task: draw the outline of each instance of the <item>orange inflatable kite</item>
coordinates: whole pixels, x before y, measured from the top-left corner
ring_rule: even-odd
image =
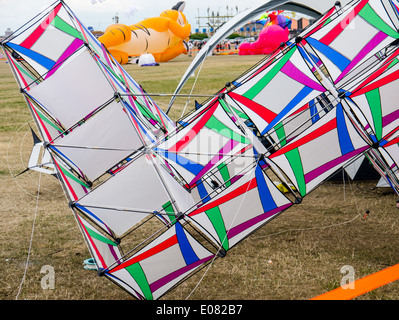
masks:
[[[114,24],[108,27],[103,35],[99,39],[119,63],[126,64],[130,57],[136,57],[146,53],[151,53],[154,57],[156,62],[165,62],[174,58],[183,53],[187,54],[188,48],[187,44],[188,38],[191,32],[191,27],[183,13],[185,2],[178,2],[171,10],[164,11],[159,17],[149,18],[142,21],[134,25],[129,26],[121,24]]]

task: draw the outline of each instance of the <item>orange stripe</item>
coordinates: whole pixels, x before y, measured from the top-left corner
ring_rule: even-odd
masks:
[[[399,264],[388,268],[373,274],[365,277],[353,282],[354,286],[354,289],[344,289],[341,287],[316,297],[310,300],[350,300],[354,298],[364,294],[375,289],[395,281],[399,280]]]

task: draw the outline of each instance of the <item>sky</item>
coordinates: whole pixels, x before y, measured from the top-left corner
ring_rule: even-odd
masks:
[[[162,11],[172,8],[180,0],[65,0],[65,2],[74,12],[77,16],[87,27],[91,26],[96,30],[103,31],[110,25],[114,23],[113,18],[117,13],[119,17],[119,23],[130,25],[139,22],[145,18],[156,17],[160,15]],[[5,34],[5,31],[9,28],[14,31],[41,11],[53,3],[55,0],[0,0],[0,36]],[[222,15],[226,15],[228,5],[230,15],[233,7],[233,13],[236,14],[236,6],[241,11],[265,2],[261,0],[243,0],[239,1],[235,0],[186,0],[186,5],[183,11],[192,27],[192,33],[198,26],[196,20],[197,15],[203,16],[207,15],[208,8],[216,14],[218,12]]]

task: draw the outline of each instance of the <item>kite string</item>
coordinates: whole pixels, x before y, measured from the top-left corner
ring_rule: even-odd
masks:
[[[39,174],[38,191],[37,190],[36,204],[33,222],[31,234],[30,241],[27,258],[25,266],[24,272],[19,288],[18,292],[14,300],[18,300],[18,298],[22,290],[22,286],[25,280],[29,264],[32,247],[33,239],[37,216],[39,203],[40,190],[41,184],[41,179],[42,173],[40,172]]]
[[[204,273],[196,285],[190,293],[186,298],[186,300],[188,300],[198,287],[208,272],[210,268],[213,264],[216,258],[217,258],[217,254],[216,254],[211,261],[208,266]],[[247,189],[236,211],[234,218],[233,218],[230,226],[233,224],[242,205],[247,195],[248,189],[250,188],[250,184],[248,184]],[[258,164],[259,163],[259,159],[258,158],[255,166],[253,170],[255,171],[256,167]],[[222,244],[221,244],[218,249],[218,253],[221,248],[222,248]],[[228,231],[227,233],[223,241],[225,241],[225,240],[227,237]]]
[[[352,198],[354,201],[356,208],[356,210],[358,213],[355,217],[350,220],[338,223],[325,226],[310,227],[306,228],[296,229],[289,229],[274,233],[268,234],[261,236],[253,237],[250,239],[259,239],[263,238],[277,235],[289,232],[297,231],[295,232],[302,231],[316,230],[319,229],[319,230],[326,229],[336,227],[344,225],[351,223],[357,219],[362,216],[362,214],[359,207],[355,197],[353,196]],[[353,190],[352,185],[348,179],[350,188],[353,195]],[[345,193],[345,183],[344,185],[344,195]]]
[[[190,96],[191,96],[193,91],[195,87],[200,74],[205,61],[205,59],[204,58],[201,64],[200,68],[198,72],[190,92],[190,94],[188,98],[184,108],[180,117],[180,119],[184,117],[183,116],[185,113],[188,105],[190,101]],[[208,47],[206,55],[208,54],[209,49]]]

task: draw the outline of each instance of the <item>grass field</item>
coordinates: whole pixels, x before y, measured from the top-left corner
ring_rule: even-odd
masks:
[[[194,299],[199,300],[231,299],[272,300],[307,300],[339,286],[342,278],[341,267],[348,265],[354,267],[356,279],[399,263],[398,237],[399,213],[395,206],[396,195],[388,189],[376,188],[376,181],[347,182],[327,182],[305,198],[302,204],[295,206],[232,249],[225,258],[216,260],[210,267],[202,270],[162,298],[170,300]],[[32,172],[15,177],[26,168],[32,144],[30,129],[33,124],[28,110],[16,84],[9,67],[4,61],[0,61],[0,215],[0,300],[22,299],[33,300],[127,300],[133,298],[104,278],[99,278],[95,272],[83,269],[82,262],[90,256],[59,183],[50,176]],[[191,77],[182,93],[191,93],[193,82],[197,82],[192,94],[212,94],[257,61],[260,57],[214,56],[207,59],[198,78]],[[141,68],[136,65],[129,65],[125,68],[150,93],[172,93],[192,58],[184,56],[158,67]],[[363,300],[387,300],[399,298],[399,280],[357,298]],[[55,277],[54,288],[46,289],[41,285],[49,266],[53,268]],[[173,118],[178,119],[188,99],[179,98],[171,112]],[[167,107],[170,97],[153,97],[163,109]],[[31,248],[26,276],[24,274],[32,234]],[[188,103],[188,109],[193,108],[195,97]],[[364,220],[366,210],[371,212]]]

